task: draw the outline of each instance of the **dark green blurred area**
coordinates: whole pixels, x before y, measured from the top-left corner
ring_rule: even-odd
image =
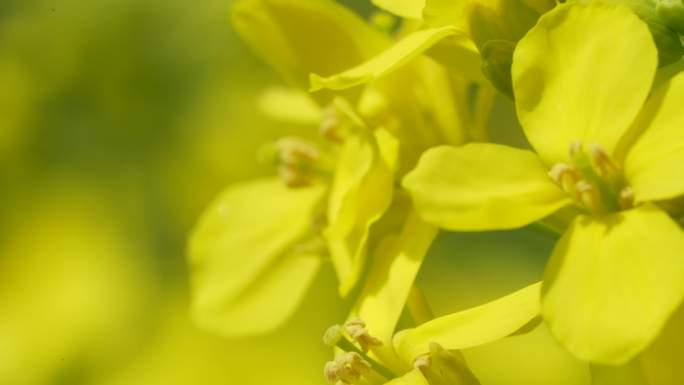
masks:
[[[273,172],[255,160],[259,144],[298,129],[264,119],[255,100],[266,86],[281,83],[273,71],[264,66],[233,33],[228,22],[229,0],[184,1],[180,0],[1,0],[0,5],[0,295],[0,385],[47,384],[323,384],[321,369],[329,353],[319,340],[325,327],[344,318],[346,305],[336,298],[334,278],[329,267],[295,319],[273,335],[230,342],[195,329],[187,316],[188,278],[184,252],[186,237],[198,215],[220,190],[231,182]],[[420,278],[439,313],[473,305],[538,280],[550,243],[534,234],[449,235],[441,239]],[[364,15],[372,10],[368,1],[343,1]],[[437,280],[445,271],[453,272],[453,279]],[[464,257],[455,261],[451,254],[460,251]]]

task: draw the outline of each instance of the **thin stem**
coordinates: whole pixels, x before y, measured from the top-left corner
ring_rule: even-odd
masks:
[[[393,372],[373,359],[364,352],[349,341],[344,336],[337,342],[336,346],[344,351],[349,352],[354,352],[358,354],[371,365],[372,369],[384,377],[388,380],[393,379],[395,376]]]

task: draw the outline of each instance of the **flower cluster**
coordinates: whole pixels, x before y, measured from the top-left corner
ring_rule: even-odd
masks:
[[[260,104],[272,118],[311,129],[302,137],[287,136],[262,149],[262,158],[272,163],[279,175],[231,185],[207,210],[192,233],[189,252],[192,271],[193,313],[198,324],[229,336],[263,333],[281,325],[297,308],[323,263],[331,262],[337,274],[340,297],[354,297],[348,320],[328,330],[324,339],[336,355],[324,368],[325,377],[336,385],[424,384],[481,384],[460,351],[545,326],[568,353],[594,368],[637,367],[644,384],[684,384],[681,360],[684,349],[684,325],[681,308],[684,297],[684,233],[682,229],[684,178],[684,74],[678,74],[683,51],[679,33],[684,31],[684,5],[678,0],[575,0],[558,4],[548,0],[374,0],[385,11],[366,21],[331,0],[237,0],[232,7],[232,24],[250,46],[293,86],[268,90]],[[475,308],[434,318],[414,280],[438,231],[466,232],[514,229],[534,224],[553,230],[558,237],[542,281]],[[491,137],[488,127],[495,98],[513,103],[528,145],[515,147]],[[414,327],[396,330],[403,311],[410,313]],[[604,371],[592,369],[597,384]]]

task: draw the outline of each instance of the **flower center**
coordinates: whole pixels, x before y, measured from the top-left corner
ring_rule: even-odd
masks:
[[[634,196],[632,188],[628,184],[619,165],[600,145],[593,143],[585,147],[581,141],[576,141],[571,144],[569,154],[570,163],[559,163],[554,165],[549,172],[549,176],[567,193],[573,198],[577,205],[592,213],[599,214],[629,209],[634,206]]]
[[[357,318],[349,321],[342,326],[334,325],[327,330],[323,338],[324,343],[328,346],[340,348],[344,352],[336,356],[334,360],[326,363],[324,373],[328,381],[336,385],[381,385],[395,377],[393,373],[380,363],[367,355],[369,347],[382,345],[381,341],[370,335],[363,321]],[[360,348],[356,345],[350,341],[356,342]]]

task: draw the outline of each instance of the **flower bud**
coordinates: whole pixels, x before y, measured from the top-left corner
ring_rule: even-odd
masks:
[[[513,94],[511,74],[512,58],[515,47],[515,42],[504,40],[490,40],[484,44],[481,50],[482,60],[482,72],[492,84],[497,89],[512,99]]]
[[[684,0],[656,0],[656,14],[666,25],[680,34],[684,34]]]

